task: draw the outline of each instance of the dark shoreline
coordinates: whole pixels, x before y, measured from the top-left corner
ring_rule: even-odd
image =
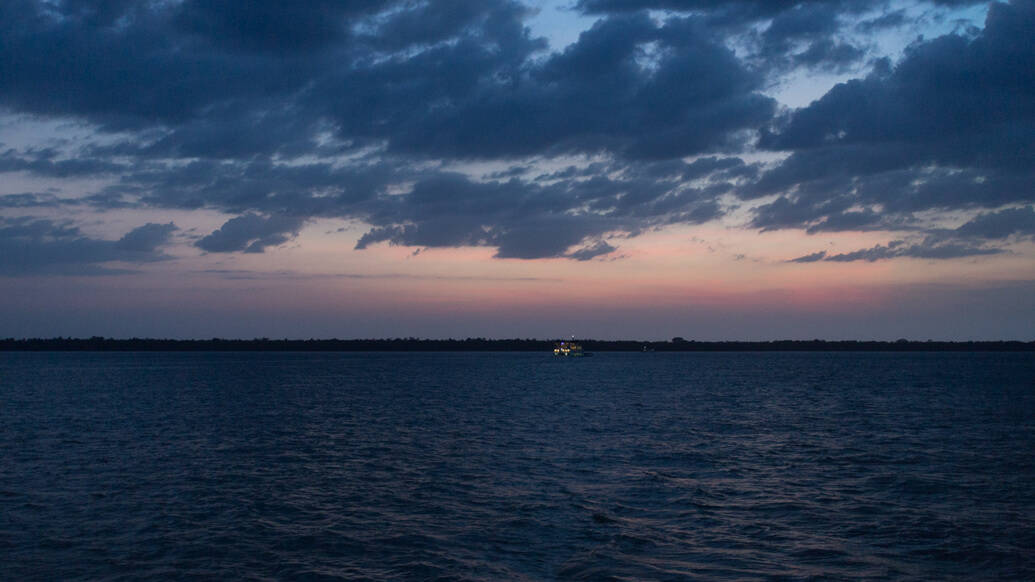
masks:
[[[410,338],[341,340],[337,339],[303,340],[273,339],[227,339],[189,340],[155,339],[119,339],[95,337],[91,338],[0,339],[0,351],[228,351],[282,351],[335,352],[376,351],[512,351],[541,352],[553,350],[554,340],[473,338],[440,340]],[[812,340],[740,341],[700,341],[684,340],[668,341],[590,340],[580,340],[587,351],[666,352],[779,351],[968,352],[972,351],[1035,352],[1035,342],[1007,341],[834,341]]]

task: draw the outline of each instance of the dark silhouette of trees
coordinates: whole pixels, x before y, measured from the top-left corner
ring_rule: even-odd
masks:
[[[0,339],[0,351],[510,351],[551,352],[555,340],[470,338],[464,339],[423,339],[417,338],[367,339],[221,339],[185,340],[142,338],[118,339],[96,336],[88,338],[54,338]],[[963,341],[959,342],[898,340],[894,341],[865,341],[783,340],[754,342],[736,341],[719,342],[687,340],[677,336],[670,341],[610,340],[580,340],[586,351],[682,352],[743,351],[886,351],[905,352],[928,351],[1035,351],[1035,342],[1005,341]]]

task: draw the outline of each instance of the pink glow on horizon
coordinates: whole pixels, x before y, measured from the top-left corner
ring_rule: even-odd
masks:
[[[336,272],[364,272],[364,278],[330,278],[307,292],[305,301],[340,309],[364,305],[373,310],[442,313],[479,313],[491,315],[502,311],[583,307],[608,310],[627,306],[673,309],[697,306],[718,309],[780,308],[829,313],[880,308],[892,300],[881,290],[889,286],[930,281],[933,274],[941,274],[942,266],[919,260],[863,262],[787,263],[788,259],[833,247],[832,255],[887,242],[887,233],[844,233],[819,237],[795,231],[761,233],[732,230],[716,225],[689,229],[673,228],[613,242],[620,248],[614,255],[584,262],[560,258],[529,260],[493,258],[494,249],[478,247],[419,249],[381,244],[362,251],[352,251],[350,242],[328,239],[318,251],[309,243],[305,271],[329,271],[328,265],[337,265]],[[999,258],[970,266],[988,280],[990,271],[998,271],[1001,279],[1009,279]],[[958,278],[961,274],[958,263],[950,273]]]

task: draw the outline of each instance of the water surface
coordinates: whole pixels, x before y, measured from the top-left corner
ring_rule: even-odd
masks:
[[[605,353],[577,361],[524,353],[0,353],[0,568],[10,580],[321,579],[491,580],[898,579],[1035,579],[1035,357],[1014,353]]]

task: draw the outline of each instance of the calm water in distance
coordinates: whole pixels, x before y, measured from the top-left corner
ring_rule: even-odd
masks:
[[[608,353],[573,361],[535,353],[0,353],[0,577],[10,580],[165,580],[169,579],[340,580],[757,580],[768,579],[1035,580],[1035,357],[1019,353]]]

